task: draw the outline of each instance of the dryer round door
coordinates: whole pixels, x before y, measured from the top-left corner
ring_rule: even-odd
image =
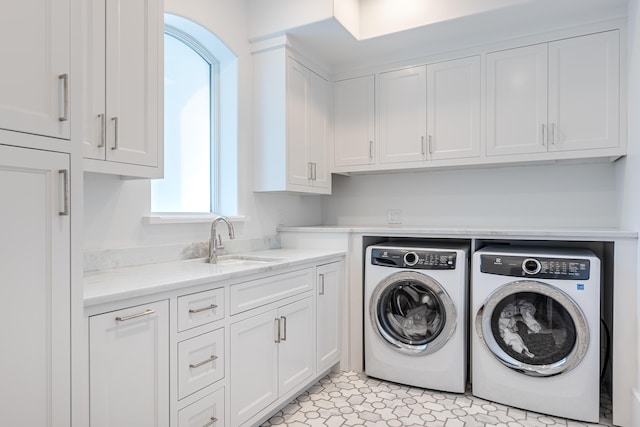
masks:
[[[379,283],[374,290],[370,301],[369,310],[370,320],[376,333],[385,343],[403,354],[421,356],[436,352],[445,344],[454,333],[456,326],[456,308],[446,291],[439,283],[429,276],[417,272],[403,271],[392,275]]]
[[[476,332],[495,357],[506,366],[527,375],[545,377],[568,372],[580,363],[584,357],[589,343],[589,333],[587,321],[582,311],[572,298],[560,289],[542,282],[532,281],[515,281],[507,284],[499,288],[488,297],[477,313],[475,321]]]

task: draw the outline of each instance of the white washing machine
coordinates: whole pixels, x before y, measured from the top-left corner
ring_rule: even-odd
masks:
[[[425,247],[410,243],[396,243],[371,246],[366,249],[365,270],[364,330],[365,348],[365,373],[370,376],[403,384],[437,390],[463,393],[466,387],[467,345],[466,328],[467,310],[468,250],[462,247],[445,246]]]
[[[476,396],[493,401],[536,412],[595,423],[599,421],[600,311],[600,261],[591,251],[579,249],[489,246],[474,253],[472,261],[471,292],[471,375],[472,393]]]

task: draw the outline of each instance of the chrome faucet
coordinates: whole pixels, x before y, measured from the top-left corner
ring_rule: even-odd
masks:
[[[218,254],[218,250],[225,248],[222,244],[222,240],[221,236],[216,234],[216,228],[219,222],[225,222],[227,226],[230,240],[235,238],[233,226],[227,217],[221,216],[217,216],[213,221],[211,225],[211,235],[209,243],[209,263],[213,264],[217,263]]]

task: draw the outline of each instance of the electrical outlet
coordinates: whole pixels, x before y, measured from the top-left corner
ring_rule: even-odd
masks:
[[[387,212],[387,220],[388,224],[401,224],[402,222],[402,211],[399,209],[389,209]]]

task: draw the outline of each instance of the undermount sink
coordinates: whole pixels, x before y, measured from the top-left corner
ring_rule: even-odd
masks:
[[[283,260],[283,258],[273,257],[254,256],[240,255],[225,255],[223,256],[219,256],[215,265],[235,265],[242,266],[263,265],[271,263],[278,262]],[[205,262],[208,262],[208,259],[205,259]]]

